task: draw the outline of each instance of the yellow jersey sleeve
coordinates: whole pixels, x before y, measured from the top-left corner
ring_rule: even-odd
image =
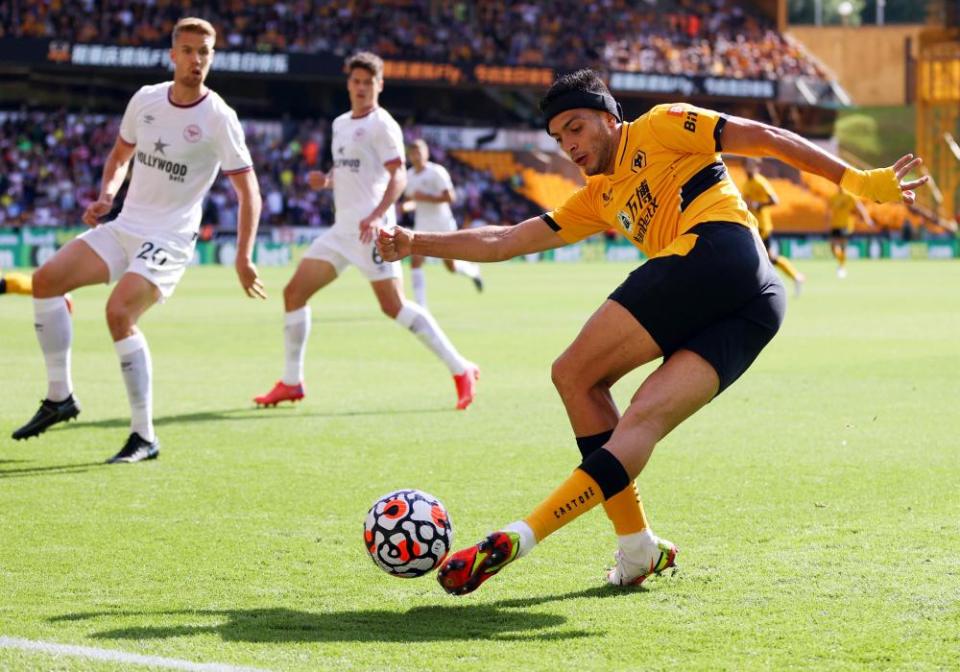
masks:
[[[544,221],[567,243],[574,243],[591,235],[608,229],[609,225],[603,220],[598,211],[597,205],[598,193],[598,181],[588,181],[587,185],[577,190],[558,208],[541,216]]]
[[[716,154],[722,151],[721,136],[727,117],[717,112],[684,103],[657,105],[648,114],[649,129],[658,142],[668,149],[689,154]]]

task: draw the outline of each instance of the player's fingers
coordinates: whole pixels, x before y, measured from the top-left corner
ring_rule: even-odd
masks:
[[[895,170],[898,181],[908,174],[922,163],[922,159],[918,157],[900,166],[900,168]]]
[[[893,166],[895,171],[899,172],[901,168],[909,163],[913,158],[913,153],[908,153],[898,159]]]
[[[907,190],[907,191],[902,192],[902,198],[903,202],[909,205],[914,203],[916,199],[915,193],[912,191]]]
[[[902,182],[900,186],[902,191],[911,190],[915,189],[919,187],[928,182],[929,178],[927,175],[912,181]]]

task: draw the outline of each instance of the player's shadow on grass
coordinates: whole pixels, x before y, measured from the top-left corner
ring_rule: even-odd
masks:
[[[303,642],[418,642],[483,640],[506,641],[555,641],[591,637],[598,633],[575,629],[562,629],[568,619],[561,615],[532,612],[490,604],[476,605],[434,606],[415,607],[405,612],[385,610],[351,610],[316,613],[279,608],[259,609],[142,612],[107,612],[70,614],[50,619],[54,622],[121,617],[169,616],[189,618],[193,623],[181,625],[127,627],[92,633],[92,638],[142,640],[214,634],[229,642],[266,643]],[[199,620],[221,621],[213,624],[195,624]]]
[[[158,417],[154,419],[154,424],[159,427],[170,425],[224,421],[254,421],[301,418],[327,418],[361,416],[388,416],[413,414],[456,413],[456,409],[449,407],[367,410],[332,412],[305,412],[292,406],[276,409],[262,409],[246,406],[241,408],[207,411]],[[66,431],[88,428],[127,428],[130,423],[129,417],[88,421],[79,421],[64,424],[50,430],[51,432]]]
[[[23,467],[11,469],[0,468],[0,479],[7,478],[20,478],[36,476],[47,476],[54,475],[83,473],[93,468],[108,466],[104,461],[99,462],[73,463],[60,465],[29,467]],[[6,461],[0,461],[1,464]]]

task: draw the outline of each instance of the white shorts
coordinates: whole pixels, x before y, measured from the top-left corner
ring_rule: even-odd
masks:
[[[316,259],[326,261],[334,267],[338,275],[349,265],[353,265],[371,282],[402,277],[402,267],[400,262],[385,262],[380,256],[373,241],[367,244],[362,244],[354,231],[345,236],[337,233],[334,229],[330,229],[316,238],[305,253],[303,258]]]
[[[89,230],[79,236],[106,264],[109,270],[109,282],[115,282],[125,273],[135,273],[144,277],[160,290],[162,302],[171,296],[193,257],[195,239],[167,232],[157,232],[145,235],[131,230],[121,218],[117,219]]]
[[[429,232],[444,232],[457,230],[456,222],[453,218],[447,219],[435,219],[431,218],[423,219],[415,219],[414,230],[420,232],[424,231]]]

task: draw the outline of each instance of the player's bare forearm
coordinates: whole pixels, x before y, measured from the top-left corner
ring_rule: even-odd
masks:
[[[251,260],[253,255],[253,248],[259,223],[262,206],[262,200],[254,170],[243,173],[231,175],[230,179],[238,199],[237,252],[238,257]]]
[[[523,255],[560,247],[566,244],[541,218],[537,217],[525,221],[515,226],[500,226],[494,225],[448,232],[426,232],[416,233],[412,236],[411,253],[419,255],[450,259],[458,259],[467,261],[488,262],[500,261]]]
[[[842,178],[847,164],[796,133],[757,122],[737,117],[730,117],[724,127],[722,134],[722,145],[725,152],[747,156],[776,158],[800,170],[821,176],[838,184]]]
[[[407,183],[406,170],[401,166],[391,172],[391,176],[381,200],[371,213],[371,217],[378,219],[383,217],[404,192]]]
[[[100,192],[100,198],[110,200],[114,198],[122,185],[128,171],[130,160],[134,152],[134,148],[118,141],[111,150],[104,164]]]
[[[730,117],[723,128],[721,144],[726,152],[750,156],[776,158],[798,169],[827,178],[851,194],[877,202],[903,202],[911,205],[916,199],[915,189],[928,182],[928,175],[912,180],[907,176],[922,164],[922,160],[910,154],[904,155],[891,166],[864,171],[849,166],[840,159],[793,132],[738,117]]]

